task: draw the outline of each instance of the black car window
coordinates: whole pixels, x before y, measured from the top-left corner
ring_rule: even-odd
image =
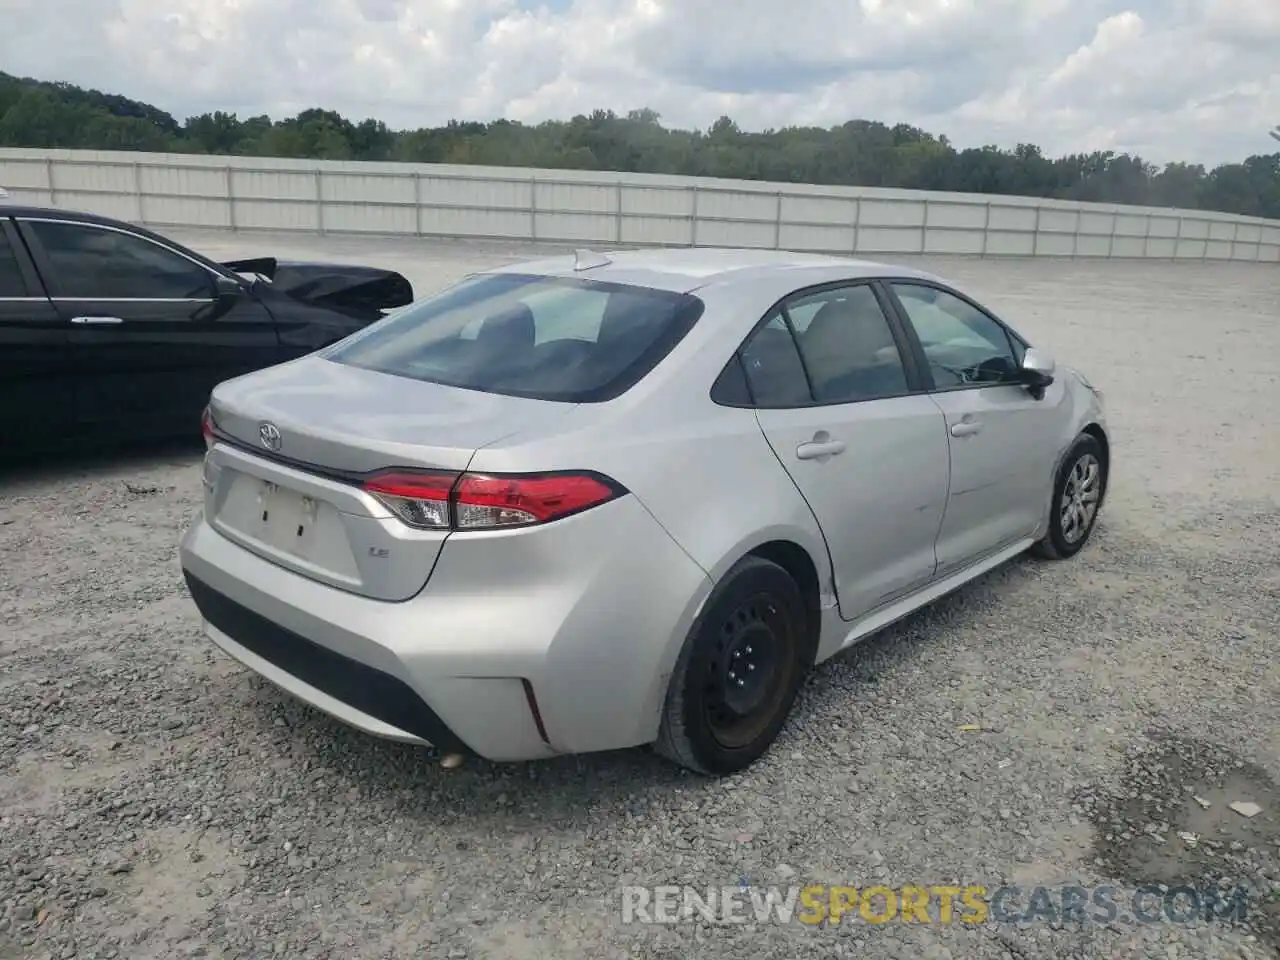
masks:
[[[710,395],[712,401],[720,405],[746,407],[752,406],[752,398],[741,357],[736,353],[722,370],[713,385]]]
[[[902,395],[909,392],[906,371],[890,325],[872,288],[865,283],[826,290],[799,298],[785,305],[788,315],[800,315],[807,319],[802,331],[797,325],[797,338],[816,402],[826,404],[854,402]]]
[[[993,318],[960,298],[931,286],[894,281],[891,286],[908,317],[920,341],[936,387],[943,389],[972,385],[1007,383],[1017,381],[1022,350],[1007,334],[1003,326]]]
[[[798,335],[803,335],[808,328],[814,317],[823,304],[823,299],[815,297],[810,297],[802,300],[798,300],[788,305],[788,317],[793,331]]]
[[[0,297],[25,297],[28,293],[21,273],[16,256],[4,232],[0,231]]]
[[[201,266],[142,237],[90,225],[30,220],[29,225],[52,262],[55,296],[75,298],[116,299],[204,299],[213,296],[213,276]]]
[[[754,333],[743,347],[740,354],[755,405],[762,408],[784,408],[810,405],[813,401],[804,367],[794,339],[782,315],[777,312]]]
[[[573,402],[599,402],[619,395],[641,379],[668,354],[702,314],[703,302],[690,295],[636,286],[570,278],[493,273],[472,278],[394,314],[324,354],[329,360],[359,367],[474,390],[539,399]]]

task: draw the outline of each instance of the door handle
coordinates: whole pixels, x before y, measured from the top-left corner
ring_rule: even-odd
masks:
[[[845,443],[839,440],[823,439],[815,439],[798,445],[796,449],[797,458],[803,460],[809,460],[827,456],[837,455],[845,450]]]
[[[118,325],[124,322],[121,318],[108,316],[77,316],[70,319],[71,324],[84,325]]]
[[[982,427],[982,423],[972,420],[963,420],[952,425],[949,431],[953,437],[961,438],[975,435],[981,431]]]

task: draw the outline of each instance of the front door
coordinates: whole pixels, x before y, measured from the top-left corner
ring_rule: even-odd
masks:
[[[99,435],[120,431],[136,438],[199,430],[199,414],[217,382],[281,360],[277,334],[269,311],[247,291],[227,296],[218,294],[215,275],[205,266],[142,235],[103,225],[47,219],[26,219],[19,222],[40,267],[68,337],[76,386],[76,409],[81,429]]]
[[[779,459],[814,512],[825,537],[833,565],[841,615],[851,621],[927,582],[935,571],[934,543],[946,503],[948,460],[947,438],[942,413],[920,386],[874,290],[867,284],[849,284],[796,296],[784,304],[746,344],[741,354],[763,431]]]
[[[967,300],[930,284],[893,281],[888,284],[915,332],[935,386],[933,398],[945,416],[950,452],[950,486],[946,511],[937,542],[938,572],[940,576],[1033,534],[1044,515],[1050,493],[1059,418],[1057,408],[1065,393],[1057,383],[1039,400],[1017,381],[1023,347],[998,321]]]
[[[15,229],[9,219],[0,217],[0,458],[21,449],[56,447],[69,426],[72,406],[67,335],[50,300],[45,296]]]

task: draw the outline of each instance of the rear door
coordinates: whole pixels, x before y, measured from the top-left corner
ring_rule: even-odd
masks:
[[[17,222],[45,280],[68,341],[78,417],[83,430],[144,437],[198,429],[198,417],[214,385],[221,381],[280,360],[278,339],[270,313],[248,291],[221,297],[215,287],[216,275],[177,248],[122,227],[66,220],[25,218]]]
[[[934,545],[946,502],[948,462],[947,439],[942,414],[922,388],[911,355],[872,285],[852,282],[796,294],[767,318],[740,352],[760,425],[776,455],[816,515],[826,539],[836,577],[840,613],[851,621],[927,582],[936,571]]]
[[[47,297],[11,219],[0,216],[0,445],[5,453],[20,447],[50,447],[65,434],[72,415],[66,334],[54,308]]]
[[[919,356],[933,386],[933,398],[945,414],[950,446],[951,484],[946,514],[938,539],[939,576],[1033,534],[1048,504],[1061,414],[1056,405],[1060,390],[1037,400],[1017,378],[1025,345],[1000,322],[967,299],[941,285],[920,281],[897,280],[885,282],[907,322],[906,330],[918,341]]]

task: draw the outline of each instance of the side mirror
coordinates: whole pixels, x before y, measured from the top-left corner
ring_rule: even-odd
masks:
[[[1044,351],[1029,347],[1025,352],[1021,366],[1021,381],[1034,392],[1041,392],[1048,386],[1054,382],[1056,365],[1054,359]]]
[[[243,285],[233,278],[215,274],[215,298],[221,301],[236,299],[242,295],[244,291]]]

